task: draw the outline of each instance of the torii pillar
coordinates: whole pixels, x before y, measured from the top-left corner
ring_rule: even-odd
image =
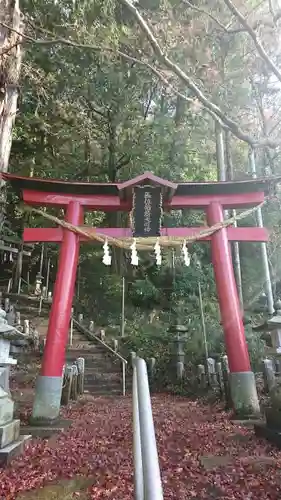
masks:
[[[246,341],[239,300],[233,267],[230,247],[226,228],[223,228],[212,235],[211,242],[212,260],[213,264],[222,322],[224,330],[224,336],[229,365],[229,379],[232,402],[236,413],[242,416],[258,415],[260,410],[254,374],[251,369],[247,343]],[[210,226],[223,222],[224,218],[223,213],[223,208],[219,202],[211,202],[207,210],[207,218]]]
[[[65,350],[67,343],[69,323],[71,312],[79,255],[79,236],[68,230],[63,230],[63,234],[58,265],[58,269],[53,296],[53,302],[50,315],[46,340],[40,374],[37,380],[35,397],[33,406],[32,419],[34,422],[49,422],[57,419],[60,411],[61,397],[63,378],[63,368],[65,361]],[[83,211],[81,205],[76,201],[70,201],[66,210],[66,215],[65,220],[74,225],[81,225],[83,222]]]

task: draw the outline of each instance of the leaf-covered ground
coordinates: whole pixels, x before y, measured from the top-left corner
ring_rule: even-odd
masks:
[[[180,398],[158,395],[153,398],[153,409],[161,467],[165,499],[185,500],[192,499],[202,500],[207,499],[241,500],[280,499],[281,491],[281,454],[264,441],[256,439],[252,431],[230,423],[228,415],[217,407],[208,407],[199,402],[193,402]],[[34,440],[30,442],[24,455],[14,460],[9,467],[0,472],[0,499],[70,499],[133,499],[132,437],[131,424],[132,420],[130,399],[99,398],[78,403],[67,411],[65,415],[74,419],[73,425],[63,433],[44,441]],[[72,484],[65,489],[62,484]],[[43,488],[51,483],[54,487]],[[38,490],[31,493],[25,493],[30,490]],[[67,493],[58,493],[64,489]]]

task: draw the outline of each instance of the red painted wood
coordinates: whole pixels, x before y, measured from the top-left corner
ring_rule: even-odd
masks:
[[[250,192],[246,193],[211,195],[204,195],[184,196],[174,195],[170,202],[165,204],[165,209],[179,209],[187,207],[198,209],[200,209],[208,207],[210,203],[218,202],[225,208],[243,208],[252,206],[256,206],[264,201],[264,192]]]
[[[36,206],[46,205],[47,206],[59,206],[63,207],[68,205],[71,201],[76,201],[87,210],[87,209],[103,211],[107,212],[119,210],[122,211],[127,211],[131,210],[131,202],[122,201],[118,196],[104,195],[79,195],[50,192],[44,192],[29,190],[23,190],[23,200],[28,204]]]
[[[228,357],[230,372],[246,372],[251,371],[249,356],[246,342],[244,329],[238,296],[229,244],[227,234],[227,230],[224,228],[214,234],[211,241],[212,255],[215,276],[221,316],[224,332],[226,349]],[[212,225],[223,221],[223,213],[222,206],[218,203],[213,203],[208,207],[207,214],[208,224]]]
[[[77,268],[79,256],[79,237],[72,232],[63,229],[63,236],[54,291],[52,306],[50,314],[46,343],[43,356],[41,371],[42,376],[58,377],[62,376],[62,372],[65,359],[65,350],[68,338],[68,333]],[[66,219],[69,222],[77,225],[83,223],[82,216],[83,216],[81,208],[78,202],[70,202],[67,210]]]
[[[67,206],[72,201],[77,201],[87,209],[109,212],[118,210],[121,211],[131,211],[131,201],[123,201],[118,196],[104,195],[80,195],[44,192],[28,190],[23,190],[23,199],[27,204],[34,205]],[[264,192],[253,192],[247,193],[223,195],[216,195],[182,196],[175,195],[172,199],[164,204],[164,209],[168,210],[186,208],[200,209],[205,208],[212,202],[220,202],[226,208],[242,208],[256,205],[264,201]]]
[[[269,238],[268,230],[265,228],[255,228],[257,227],[247,228],[242,227],[236,228],[231,227],[226,229],[229,241],[266,242]],[[58,243],[62,241],[63,236],[63,232],[62,228],[25,228],[23,234],[23,242],[49,242]],[[84,226],[81,228],[83,228],[91,233],[97,232],[109,236],[117,238],[131,237],[133,232],[129,229],[119,228],[92,228]],[[207,229],[204,227],[194,228],[163,228],[160,235],[172,237],[187,237],[196,234],[202,230]],[[212,238],[210,236],[199,241],[208,241]],[[80,237],[81,241],[87,241],[87,237]]]
[[[62,241],[63,237],[63,232],[62,228],[58,227],[60,228],[24,228],[23,235],[23,241],[26,242],[40,242],[59,243]]]

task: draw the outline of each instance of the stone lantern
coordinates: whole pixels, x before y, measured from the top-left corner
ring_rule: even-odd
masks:
[[[41,288],[43,280],[43,277],[40,272],[36,274],[35,285],[34,295],[37,296],[41,296],[42,291]]]
[[[175,348],[175,356],[177,375],[177,379],[182,379],[184,374],[185,354],[184,347],[188,338],[189,328],[185,325],[184,325],[177,322],[169,327],[170,332],[175,334],[174,342]]]
[[[175,349],[176,361],[184,363],[185,361],[185,356],[184,347],[186,342],[188,338],[188,332],[189,330],[187,326],[179,324],[175,324],[177,325],[172,325],[169,330],[170,332],[175,334],[175,338],[174,341],[175,345]]]
[[[273,316],[260,326],[252,327],[252,330],[258,332],[263,332],[262,336],[261,338],[266,341],[266,343],[270,348],[271,346],[272,354],[281,354],[281,302],[279,299],[275,304],[275,308],[276,312],[274,316]]]
[[[275,305],[276,311],[276,315],[272,316],[272,318],[268,320],[268,324],[269,330],[271,337],[271,341],[273,349],[275,349],[277,354],[281,354],[281,301],[279,300],[278,300]]]
[[[11,341],[21,339],[25,337],[25,335],[14,328],[13,326],[9,325],[6,319],[6,312],[0,307],[0,463],[6,462],[9,457],[10,453],[14,454],[17,450],[21,451],[24,441],[27,438],[24,436],[20,437],[20,421],[13,418],[14,410],[14,403],[10,395],[9,380],[10,365],[14,365],[18,362],[10,356],[10,345]]]

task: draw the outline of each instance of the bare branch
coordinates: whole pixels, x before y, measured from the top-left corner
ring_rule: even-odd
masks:
[[[260,7],[264,2],[264,0],[261,0],[252,8],[248,11],[245,17],[246,19]],[[235,23],[237,23],[237,19],[235,15],[234,18],[226,27],[228,29]],[[259,23],[259,21],[256,21],[253,27],[253,29],[257,29],[256,28]],[[236,27],[234,30],[235,31]]]
[[[237,8],[233,3],[232,0],[223,0],[228,7],[231,12],[239,21],[249,35],[253,41],[258,52],[261,57],[265,62],[267,66],[274,74],[278,79],[281,83],[281,73],[278,69],[265,50],[263,46],[259,40],[256,33],[253,29],[248,23],[244,16]]]
[[[201,8],[199,8],[191,3],[187,0],[182,0],[183,3],[188,6],[193,10],[197,12],[201,13],[207,16],[211,19],[221,28],[224,33],[231,35],[237,34],[243,32],[245,32],[245,28],[242,28],[244,27],[230,29],[224,25],[221,21],[206,10]],[[232,24],[233,23],[229,23],[229,27]]]
[[[238,138],[247,143],[253,147],[262,147],[267,146],[274,149],[280,146],[280,142],[272,142],[269,138],[265,138],[259,141],[245,133],[240,128],[236,122],[223,113],[220,108],[206,97],[193,81],[178,65],[174,63],[167,57],[164,54],[152,32],[138,10],[131,4],[129,0],[122,0],[125,4],[134,14],[139,24],[145,33],[158,59],[192,90],[194,94],[203,105],[208,114],[216,121],[220,123],[222,127],[227,128]],[[86,49],[102,53],[109,53],[125,60],[139,65],[150,70],[165,86],[168,89],[187,102],[194,103],[193,99],[188,97],[176,89],[164,76],[159,69],[144,61],[129,55],[117,49],[109,47],[102,47],[94,45],[78,43],[68,39],[61,38],[37,39],[25,34],[19,32],[4,23],[0,24],[20,35],[26,42],[41,45],[65,45],[73,48]],[[53,34],[39,27],[38,29],[47,33]]]
[[[116,166],[116,171],[119,171],[121,168],[129,163],[131,159],[131,156],[126,154],[123,154],[118,160]]]
[[[203,105],[212,115],[214,118],[214,115],[221,120],[221,121],[236,137],[254,147],[261,147],[266,145],[271,148],[276,148],[279,144],[273,143],[270,139],[266,138],[258,141],[243,131],[236,122],[227,116],[221,109],[221,108],[208,99],[191,78],[175,63],[165,55],[153,33],[139,11],[130,0],[121,0],[133,14],[142,30],[146,35],[155,54],[162,63],[170,70],[179,77],[179,79],[185,83]]]
[[[275,11],[273,5],[273,4],[272,0],[269,0],[269,10],[271,14],[273,19],[275,20],[275,14],[276,16]]]
[[[86,104],[87,104],[91,111],[106,119],[107,119],[108,113],[102,110],[95,105],[91,100],[84,96],[82,96]]]
[[[193,10],[197,12],[201,13],[207,16],[211,19],[226,33],[228,33],[228,30],[221,21],[220,21],[210,13],[207,11],[201,8],[196,7],[195,5],[191,3],[187,0],[182,0],[183,3],[188,6]]]

